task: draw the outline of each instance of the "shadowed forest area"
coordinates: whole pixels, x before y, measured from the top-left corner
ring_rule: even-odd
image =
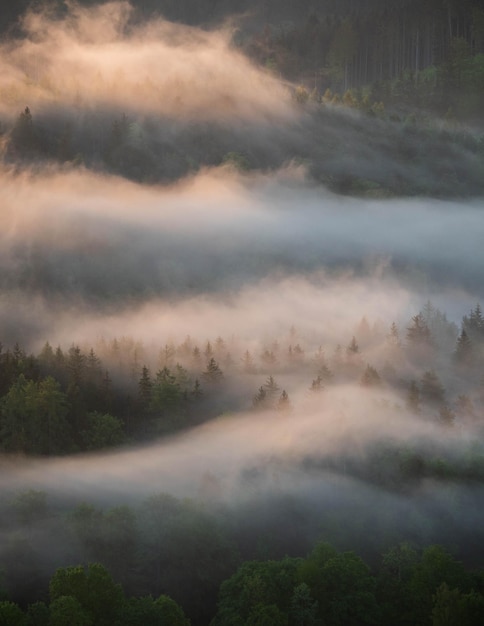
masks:
[[[0,622],[9,626],[358,626],[363,625],[480,626],[484,612],[484,328],[482,268],[484,165],[484,10],[478,0],[266,0],[262,2],[170,0],[18,2],[2,5],[0,20]]]

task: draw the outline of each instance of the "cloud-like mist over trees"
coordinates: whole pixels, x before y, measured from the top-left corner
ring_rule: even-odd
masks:
[[[105,619],[80,591],[94,580],[109,591],[119,623],[177,623],[212,624],[390,623],[440,624],[438,616],[450,604],[471,623],[482,599],[482,552],[484,456],[484,333],[482,267],[483,132],[478,123],[389,109],[355,92],[342,101],[287,81],[243,43],[258,22],[254,12],[223,22],[237,7],[215,2],[206,20],[173,15],[192,5],[69,2],[33,8],[5,29],[0,44],[0,402],[0,613],[44,625],[69,613],[87,625]],[[342,572],[341,580],[359,581],[365,601],[345,621],[334,605],[340,590],[330,588],[331,572]],[[237,604],[240,593],[250,598],[243,607]]]

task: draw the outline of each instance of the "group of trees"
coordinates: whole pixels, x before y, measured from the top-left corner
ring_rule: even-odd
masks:
[[[421,2],[408,0],[403,2],[353,2],[341,3],[339,8],[325,6],[302,19],[266,26],[251,42],[249,50],[258,61],[294,80],[303,79],[308,86],[314,87],[322,93],[328,88],[343,93],[350,89],[363,88],[373,90],[377,100],[383,99],[388,104],[423,106],[444,113],[450,109],[462,115],[478,115],[484,95],[484,13],[479,0],[455,1],[425,0]]]
[[[85,354],[78,345],[72,345],[65,353],[59,345],[55,351],[47,342],[38,355],[28,354],[17,343],[12,350],[0,347],[0,448],[3,452],[39,455],[55,455],[122,445],[130,440],[174,431],[197,423],[214,415],[214,409],[206,406],[211,392],[223,379],[222,371],[213,357],[207,360],[205,370],[201,356],[198,363],[200,371],[190,373],[177,362],[171,370],[166,364],[158,370],[153,380],[148,367],[130,362],[130,373],[114,365],[117,375],[114,381],[92,348]],[[111,356],[120,359],[116,340],[111,347]]]
[[[0,565],[3,569],[5,587],[0,598],[0,623],[9,626],[145,626],[187,626],[191,623],[201,626],[313,626],[324,623],[330,626],[394,624],[398,626],[413,624],[420,626],[480,625],[484,606],[484,574],[482,570],[471,570],[440,545],[418,546],[402,543],[388,547],[369,564],[354,551],[340,551],[327,542],[318,542],[305,557],[301,555],[255,560],[240,541],[236,550],[234,527],[226,521],[224,526],[189,503],[182,503],[166,494],[148,499],[138,512],[126,507],[118,507],[104,512],[84,503],[66,515],[64,522],[81,544],[84,558],[94,557],[98,559],[82,565],[57,567],[48,579],[35,573],[36,559],[31,549],[29,561],[19,558],[23,550],[17,544],[15,561],[7,555],[12,547],[2,551]],[[19,521],[32,527],[46,519],[45,494],[30,491],[20,495],[14,502]],[[62,542],[66,530],[56,529]],[[12,579],[21,573],[23,577],[15,584]]]
[[[290,376],[306,376],[308,394],[315,400],[325,389],[343,383],[357,384],[361,389],[394,390],[407,410],[424,418],[434,415],[444,425],[481,419],[484,382],[480,376],[484,358],[484,322],[479,304],[463,318],[460,331],[455,323],[448,321],[446,315],[428,303],[421,312],[414,316],[403,334],[393,322],[386,334],[381,326],[372,328],[364,318],[346,347],[339,344],[331,351],[319,346],[317,350],[305,345],[293,328],[283,343],[277,340],[262,346],[259,354],[252,353],[240,342],[227,343],[221,337],[201,347],[189,337],[179,345],[170,342],[161,347],[156,358],[133,340],[101,342],[98,347],[110,368],[110,373],[94,349],[72,345],[66,352],[59,346],[54,350],[47,342],[38,355],[28,354],[17,343],[12,349],[0,349],[0,446],[2,451],[41,455],[53,455],[120,445],[129,441],[157,436],[193,426],[222,412],[252,409],[257,411],[277,409],[286,412],[298,409],[291,399],[292,390],[280,385],[281,376],[291,387]],[[236,387],[253,388],[242,400]],[[451,380],[451,395],[446,389],[446,380]],[[372,354],[370,363],[364,353]]]
[[[353,552],[339,553],[328,543],[318,543],[306,559],[287,557],[279,561],[245,562],[234,575],[222,585],[218,612],[211,626],[237,625],[310,626],[323,623],[332,626],[383,624],[402,625],[406,624],[442,626],[450,624],[480,625],[484,603],[482,573],[471,574],[448,553],[439,546],[428,547],[420,553],[405,544],[394,547],[384,554],[375,575],[361,558]]]
[[[86,166],[115,173],[140,182],[165,182],[179,179],[202,167],[230,164],[242,170],[276,169],[291,161],[303,162],[313,178],[339,193],[362,195],[414,195],[451,196],[483,194],[484,138],[478,133],[459,129],[455,119],[477,119],[484,100],[484,13],[478,1],[435,0],[383,2],[379,0],[337,2],[329,0],[323,3],[269,2],[256,6],[259,18],[242,20],[236,43],[261,65],[300,86],[292,89],[295,101],[308,104],[308,113],[290,133],[271,128],[262,143],[258,132],[239,133],[236,128],[205,121],[180,124],[130,110],[92,110],[82,100],[82,84],[79,88],[80,101],[64,109],[61,117],[56,106],[36,110],[36,103],[19,102],[18,119],[0,119],[0,133],[6,146],[4,157],[9,163],[52,161]],[[199,3],[189,0],[181,3],[159,0],[139,1],[137,18],[158,13],[179,21],[206,23],[240,9],[240,4],[221,0]],[[356,167],[355,158],[348,159],[347,142],[340,139],[351,128],[352,155],[372,145],[386,167]],[[417,115],[418,108],[436,112],[447,121],[445,126],[429,123],[427,114]],[[99,89],[109,91],[111,82],[123,79],[111,76],[111,81],[100,78]],[[359,120],[341,114],[348,108],[361,111]]]
[[[86,567],[78,566],[58,569],[52,577],[49,584],[49,594],[50,602],[39,601],[28,605],[24,612],[16,603],[6,600],[0,601],[0,623],[6,626],[114,626],[145,626],[149,624],[155,626],[189,626],[190,622],[185,616],[182,609],[172,599],[165,595],[161,595],[155,599],[151,596],[126,598],[121,586],[115,582],[106,568],[97,562]]]

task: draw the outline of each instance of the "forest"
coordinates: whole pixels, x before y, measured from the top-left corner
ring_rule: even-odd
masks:
[[[233,2],[228,0],[36,1],[5,2],[0,17],[0,625],[13,626],[240,626],[481,625],[484,609],[484,289],[482,282],[482,199],[484,191],[484,11],[479,0],[276,0]]]

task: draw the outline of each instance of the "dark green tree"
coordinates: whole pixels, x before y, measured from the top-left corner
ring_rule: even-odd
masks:
[[[49,589],[51,600],[51,605],[63,597],[70,596],[75,599],[96,626],[112,626],[122,614],[125,599],[120,585],[115,584],[111,576],[105,567],[97,562],[85,568],[81,566],[64,568],[59,568],[51,579],[49,585]]]
[[[209,361],[205,370],[202,374],[202,378],[204,382],[212,385],[220,383],[224,378],[223,373],[216,361],[212,356]]]

